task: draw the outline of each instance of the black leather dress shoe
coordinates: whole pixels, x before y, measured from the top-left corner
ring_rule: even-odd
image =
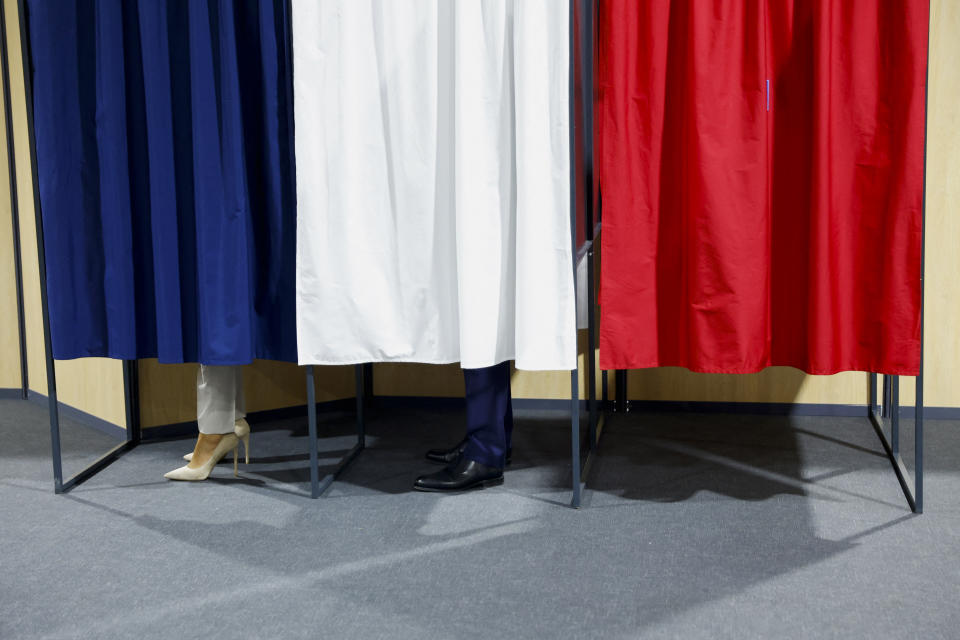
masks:
[[[432,449],[427,452],[425,457],[428,461],[448,465],[454,463],[460,459],[466,447],[467,439],[464,439],[454,447],[450,449]],[[512,448],[509,448],[506,453],[505,460],[506,465],[510,465],[512,461]]]
[[[425,457],[428,461],[448,465],[455,462],[460,458],[464,451],[468,440],[466,438],[452,448],[448,449],[432,449],[427,452]]]
[[[436,492],[454,492],[477,488],[496,486],[503,483],[503,469],[487,466],[475,461],[462,458],[460,460],[435,473],[419,477],[414,484],[414,489],[419,491]]]

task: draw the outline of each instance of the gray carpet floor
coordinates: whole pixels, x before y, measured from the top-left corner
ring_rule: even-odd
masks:
[[[583,510],[570,510],[568,427],[561,414],[519,414],[513,463],[502,487],[458,495],[421,494],[409,490],[416,474],[435,469],[421,459],[423,449],[457,441],[464,418],[456,411],[371,409],[369,447],[322,500],[309,500],[304,419],[254,426],[251,463],[236,480],[226,463],[204,484],[171,483],[161,478],[193,444],[189,439],[144,444],[66,496],[53,495],[47,420],[43,407],[15,400],[0,401],[0,638],[775,638],[959,638],[960,629],[960,423],[928,422],[926,514],[911,516],[892,470],[866,419],[638,414],[611,417],[588,479]],[[68,474],[113,444],[102,434],[66,421],[63,437]],[[350,446],[350,414],[322,414],[324,461],[329,463]]]

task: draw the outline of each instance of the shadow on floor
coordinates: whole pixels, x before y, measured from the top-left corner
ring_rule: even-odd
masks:
[[[222,466],[211,483],[169,483],[160,478],[189,449],[190,439],[143,445],[64,498],[50,495],[37,468],[48,455],[40,432],[0,417],[0,442],[10,442],[18,460],[4,459],[0,508],[18,514],[0,533],[8,584],[0,601],[0,619],[23,621],[57,637],[168,637],[189,631],[198,635],[258,635],[280,620],[289,636],[306,636],[320,628],[330,637],[630,637],[689,619],[715,625],[713,637],[738,637],[749,624],[756,635],[773,634],[789,611],[816,625],[820,608],[804,602],[840,580],[831,599],[862,608],[861,592],[841,585],[880,580],[888,569],[865,560],[852,565],[844,558],[858,546],[852,537],[824,531],[824,522],[837,522],[862,535],[892,536],[901,545],[904,512],[866,489],[887,462],[876,453],[868,426],[809,419],[639,414],[610,420],[588,483],[591,506],[576,512],[560,505],[570,498],[569,424],[562,414],[525,415],[517,421],[514,463],[502,488],[451,496],[414,493],[409,486],[416,474],[435,468],[421,458],[426,448],[457,442],[463,431],[460,412],[411,410],[370,411],[370,447],[321,501],[304,498],[308,480],[304,421],[291,420],[255,430],[251,463],[237,480]],[[353,417],[345,414],[323,418],[321,445],[330,459],[352,445]],[[28,570],[44,557],[56,557],[56,568],[41,576]],[[71,598],[76,584],[88,585],[81,602]],[[834,482],[848,476],[859,478],[851,489]],[[168,589],[188,579],[189,590]],[[209,616],[227,606],[232,616]],[[24,414],[24,423],[43,422]]]

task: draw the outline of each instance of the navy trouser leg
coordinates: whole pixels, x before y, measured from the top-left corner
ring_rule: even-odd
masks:
[[[510,446],[513,426],[510,385],[510,362],[505,362],[494,366],[478,369],[464,369],[467,413],[467,443],[464,454],[466,458],[488,466],[499,468],[504,468],[506,450]]]
[[[513,416],[512,405],[512,394],[510,376],[510,368],[508,362],[504,375],[505,379],[507,397],[506,412],[504,423],[505,438],[506,450],[512,449]]]

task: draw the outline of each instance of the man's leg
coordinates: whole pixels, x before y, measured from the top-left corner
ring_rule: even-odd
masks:
[[[504,427],[506,450],[506,461],[509,465],[512,451],[512,437],[514,424],[512,406],[512,396],[510,370],[509,363],[504,374],[505,378],[507,398],[506,407],[506,413],[504,419]]]
[[[466,396],[467,432],[467,440],[464,452],[465,457],[490,467],[503,468],[508,447],[508,426],[512,432],[512,411],[510,405],[510,365],[508,361],[494,366],[480,369],[464,369]]]
[[[464,369],[467,411],[467,434],[462,455],[441,471],[418,478],[414,485],[415,489],[425,491],[458,491],[478,487],[497,485],[503,483],[503,471],[512,425],[512,410],[510,406],[510,363],[506,362],[494,366],[480,369]]]

